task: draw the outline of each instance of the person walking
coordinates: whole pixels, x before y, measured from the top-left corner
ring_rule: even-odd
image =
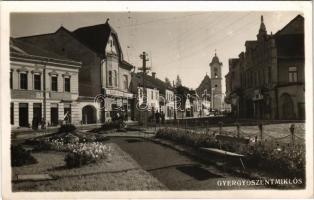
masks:
[[[165,114],[162,110],[161,113],[161,121],[163,125],[165,122]]]

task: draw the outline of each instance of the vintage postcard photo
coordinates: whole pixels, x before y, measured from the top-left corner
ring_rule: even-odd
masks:
[[[1,120],[3,151],[2,157],[3,199],[44,198],[176,198],[212,198],[297,197],[309,198],[313,193],[313,111],[312,31],[312,19],[311,2],[257,2],[253,4],[249,2],[213,2],[183,3],[141,2],[90,3],[84,2],[48,2],[44,5],[12,2],[1,5],[1,73]]]

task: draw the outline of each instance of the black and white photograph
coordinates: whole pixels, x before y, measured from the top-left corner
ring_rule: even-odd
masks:
[[[9,30],[2,31],[1,42],[5,41],[8,63],[1,66],[6,78],[1,80],[2,87],[7,87],[8,93],[2,95],[7,101],[1,105],[7,111],[1,124],[9,127],[5,133],[6,146],[5,159],[9,168],[1,175],[8,178],[6,188],[11,195],[20,195],[19,199],[27,198],[21,194],[34,194],[81,192],[160,192],[207,192],[215,199],[215,192],[238,192],[245,198],[267,195],[262,191],[289,192],[308,198],[313,194],[312,188],[313,154],[312,104],[313,100],[311,33],[309,25],[312,19],[311,3],[300,2],[300,7],[277,9],[244,9],[214,10],[210,9],[164,10],[138,10],[129,8],[83,11],[45,10],[23,11],[22,6],[8,13],[7,26]],[[3,31],[8,33],[3,41]]]

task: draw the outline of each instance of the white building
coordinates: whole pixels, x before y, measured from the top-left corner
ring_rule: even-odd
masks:
[[[10,110],[11,122],[12,127],[30,127],[45,121],[47,126],[56,126],[62,122],[66,113],[68,113],[69,119],[73,124],[78,124],[80,120],[78,117],[79,113],[78,105],[76,101],[78,97],[78,73],[82,63],[75,61],[61,58],[58,56],[27,43],[10,39],[10,76],[11,98]]]

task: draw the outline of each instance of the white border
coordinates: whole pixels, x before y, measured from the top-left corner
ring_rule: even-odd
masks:
[[[113,198],[117,199],[126,198],[226,198],[308,198],[313,197],[313,114],[313,85],[312,52],[312,2],[290,2],[286,1],[280,2],[237,2],[233,1],[227,2],[145,2],[76,2],[72,1],[64,2],[53,2],[1,2],[1,19],[1,37],[0,78],[1,82],[0,87],[1,94],[0,98],[1,111],[0,120],[2,140],[2,190],[4,199],[70,199]],[[305,55],[306,59],[305,64],[306,92],[306,116],[307,120],[306,127],[306,170],[307,186],[305,190],[293,190],[289,191],[275,190],[249,190],[207,191],[157,192],[153,191],[109,192],[65,192],[33,193],[29,192],[11,193],[11,171],[9,159],[10,139],[10,130],[8,113],[10,113],[9,108],[10,97],[9,84],[9,39],[10,33],[9,18],[10,12],[104,12],[107,11],[138,11],[142,12],[155,11],[176,11],[180,12],[193,11],[299,11],[304,13],[305,23],[305,41],[306,51]]]

